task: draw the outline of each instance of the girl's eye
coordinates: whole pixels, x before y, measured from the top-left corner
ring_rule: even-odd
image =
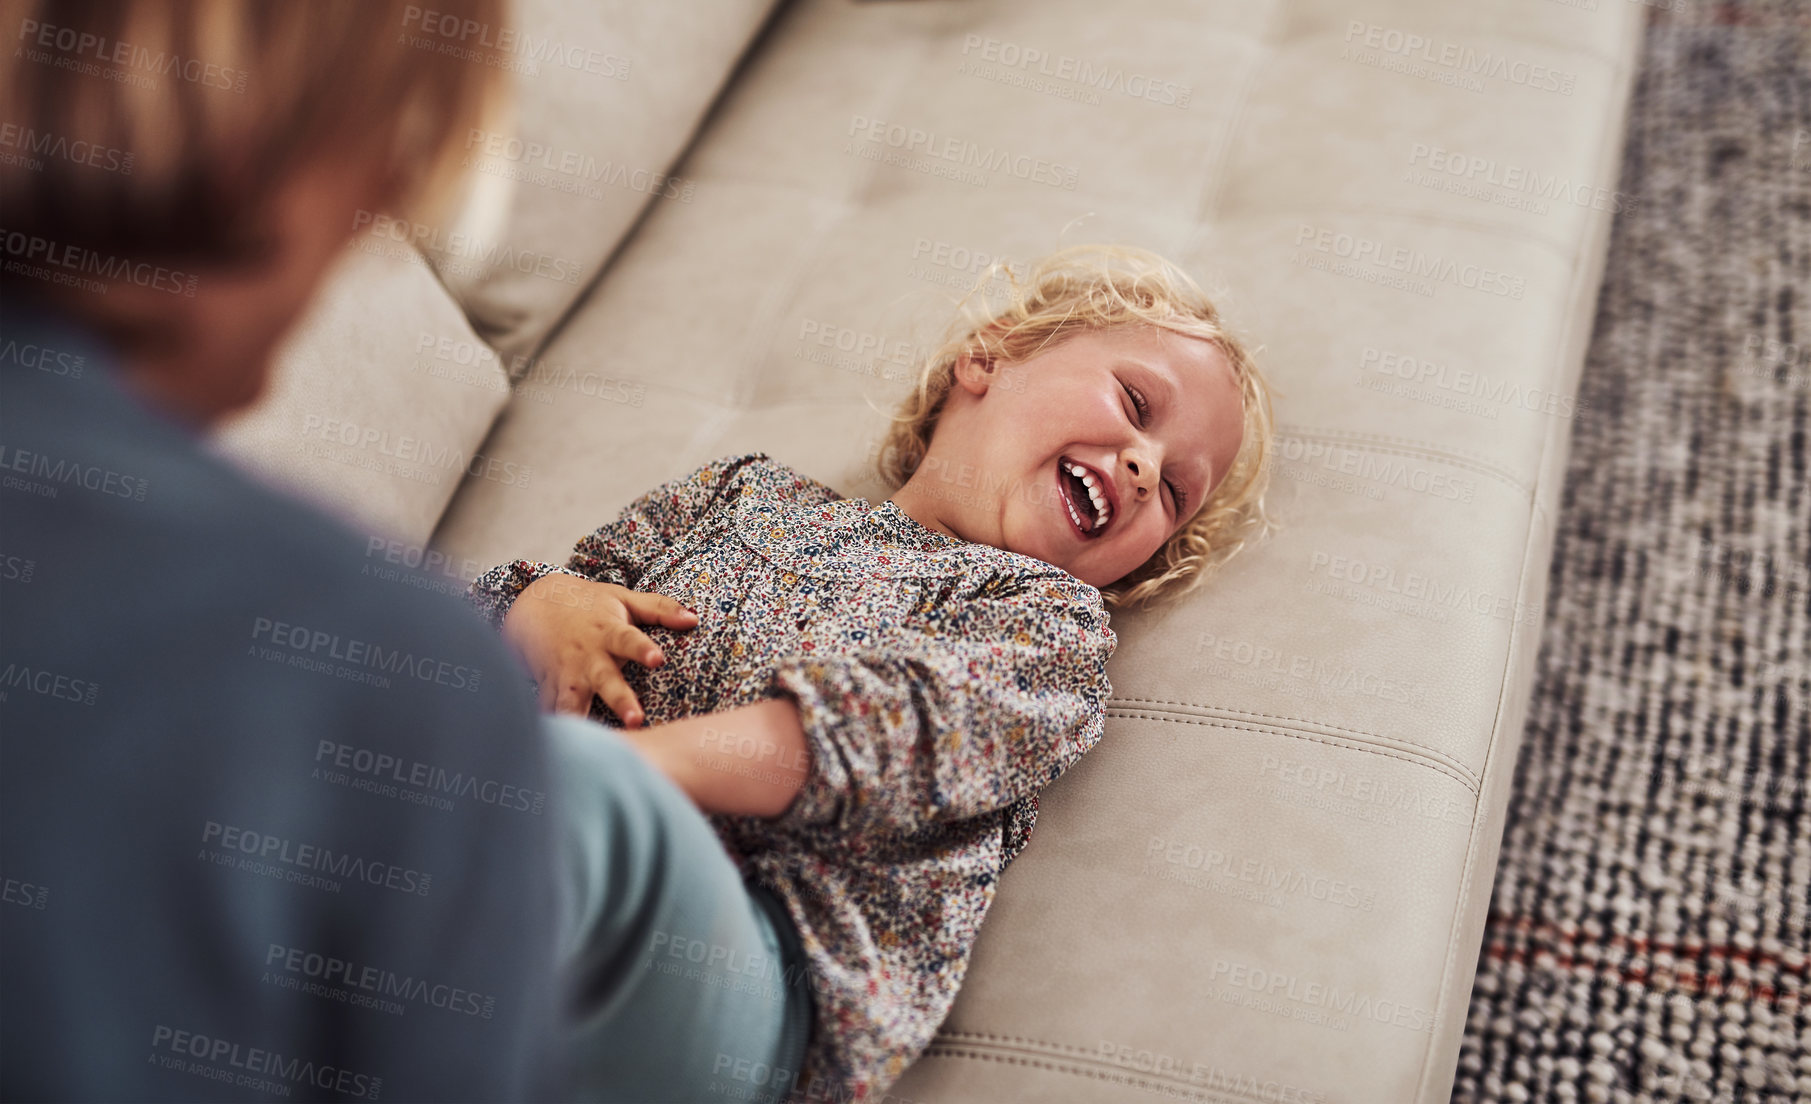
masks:
[[[1142,427],[1148,423],[1150,411],[1148,402],[1142,394],[1137,389],[1122,381],[1122,387],[1131,399],[1138,413],[1138,423]]]
[[[1138,423],[1142,427],[1148,424],[1150,413],[1149,402],[1138,389],[1122,381],[1122,388],[1131,399],[1138,413]],[[1172,480],[1165,480],[1175,504],[1175,508],[1179,516],[1183,511],[1187,501],[1187,496],[1180,484]]]

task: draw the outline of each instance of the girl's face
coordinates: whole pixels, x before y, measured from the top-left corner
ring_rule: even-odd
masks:
[[[1148,559],[1193,513],[1229,467],[1239,448],[1243,422],[1240,390],[1230,365],[1219,350],[1202,340],[1143,326],[1081,333],[1018,363],[962,361],[924,462],[893,500],[909,515],[932,528],[1044,560],[1099,588],[1116,582]]]

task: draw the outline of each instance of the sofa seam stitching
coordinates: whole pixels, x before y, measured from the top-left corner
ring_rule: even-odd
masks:
[[[1031,1056],[965,1052],[959,1049],[960,1044],[939,1044],[934,1040],[926,1049],[925,1056],[932,1056],[987,1061],[1010,1065],[1027,1066],[1114,1083],[1169,1092],[1180,1090],[1194,1095],[1193,1099],[1211,1102],[1235,1101],[1241,1103],[1255,1099],[1242,1096],[1233,1097],[1178,1082],[1098,1069]]]
[[[1370,452],[1432,460],[1493,477],[1525,494],[1532,495],[1531,487],[1518,478],[1495,466],[1495,462],[1478,455],[1443,448],[1429,443],[1357,431],[1347,431],[1303,426],[1306,432],[1293,434],[1299,436],[1320,435],[1333,440],[1364,445]],[[1384,441],[1407,447],[1389,448],[1376,445],[1372,441]],[[1285,425],[1278,428],[1286,431],[1294,427]]]
[[[1118,716],[1225,728],[1229,730],[1285,736],[1399,760],[1414,765],[1426,767],[1457,782],[1476,798],[1480,794],[1477,787],[1442,764],[1384,748],[1359,744],[1355,746],[1342,743],[1333,738],[1279,728],[1261,728],[1208,718],[1195,718],[1133,710],[1108,710]]]
[[[1388,739],[1376,734],[1343,727],[1309,719],[1267,713],[1243,711],[1219,706],[1204,706],[1199,703],[1130,697],[1124,698],[1117,697],[1109,700],[1109,707],[1114,701],[1152,706],[1173,705],[1197,709],[1208,708],[1220,709],[1246,718],[1285,721],[1318,726],[1330,730],[1329,734],[1360,740],[1367,739],[1381,741]],[[1412,741],[1400,741],[1420,750],[1435,763],[1449,767],[1476,783],[1478,779],[1475,773],[1457,758]]]

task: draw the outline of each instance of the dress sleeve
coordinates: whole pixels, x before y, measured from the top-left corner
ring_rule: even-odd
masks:
[[[904,623],[890,630],[851,624],[840,631],[866,634],[863,647],[841,655],[790,655],[776,664],[776,688],[797,701],[813,764],[799,796],[777,823],[837,825],[850,833],[910,834],[935,822],[958,820],[1004,809],[1051,783],[1100,740],[1110,688],[1105,666],[1117,643],[1097,589],[1066,575],[992,580],[961,595],[954,584],[935,584]]]
[[[766,453],[749,453],[713,461],[678,479],[664,483],[631,502],[618,517],[579,541],[565,567],[532,560],[517,560],[497,566],[477,578],[468,589],[468,597],[495,628],[501,628],[505,616],[522,591],[546,574],[561,573],[636,589],[649,564],[685,534],[721,497],[738,495],[750,469],[764,467],[772,462]]]

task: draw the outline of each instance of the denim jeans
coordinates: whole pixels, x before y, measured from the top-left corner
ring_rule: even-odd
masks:
[[[608,726],[565,714],[544,717],[554,780],[548,808],[557,819],[563,905],[562,962],[570,996],[564,1084],[579,1099],[607,1101],[766,1104],[782,1100],[800,1068],[811,1023],[811,995],[797,933],[780,902],[763,887],[744,881],[705,816],[678,787]]]

